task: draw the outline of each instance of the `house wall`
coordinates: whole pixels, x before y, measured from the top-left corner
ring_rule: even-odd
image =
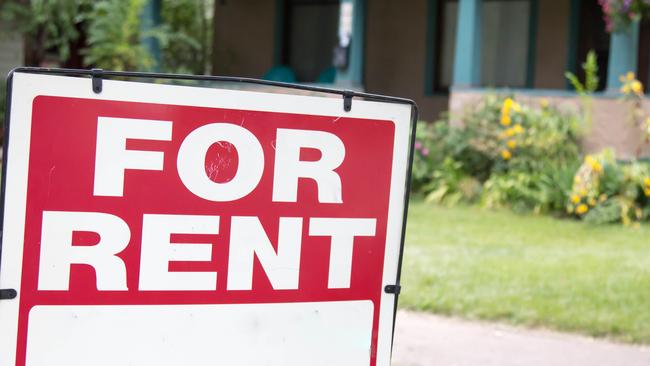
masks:
[[[271,0],[231,0],[227,1],[215,1],[214,38],[215,53],[214,58],[215,65],[213,72],[219,75],[232,75],[248,77],[262,77],[273,65],[276,2]]]
[[[3,80],[13,68],[23,65],[24,51],[24,45],[19,33],[11,31],[8,23],[0,23],[0,80]]]
[[[449,96],[442,94],[427,95],[423,92],[425,88],[426,36],[428,0],[412,0],[407,3],[389,0],[367,0],[366,48],[365,57],[365,85],[366,91],[412,98],[417,102],[420,108],[420,118],[429,121],[436,119],[441,112],[454,108],[449,105]],[[538,5],[538,26],[535,43],[534,89],[565,89],[566,84],[564,74],[567,67],[568,53],[570,0],[539,0]]]
[[[443,94],[426,95],[425,90],[425,69],[427,46],[427,10],[430,0],[412,0],[405,2],[390,0],[366,0],[366,10],[364,88],[369,92],[410,98],[415,100],[420,108],[420,118],[429,121],[435,120],[440,113],[450,109],[449,97]],[[273,60],[276,25],[276,0],[238,0],[215,3],[215,73],[223,75],[262,77],[273,65]],[[565,89],[564,72],[567,66],[570,0],[539,0],[538,5],[538,27],[535,44],[534,87],[540,89]]]
[[[425,95],[425,77],[427,14],[427,0],[413,0],[406,2],[390,0],[367,0],[365,68],[365,89],[369,92],[392,95],[414,99],[420,108],[420,119],[431,121],[438,118],[439,113],[447,109],[448,99],[446,95]]]

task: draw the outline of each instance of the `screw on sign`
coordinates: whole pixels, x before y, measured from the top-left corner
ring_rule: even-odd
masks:
[[[0,275],[0,288],[17,290],[17,298],[0,300],[0,365],[211,365],[217,363],[232,365],[389,365],[395,297],[382,288],[394,285],[398,275],[411,118],[411,105],[357,100],[351,112],[343,112],[340,99],[193,88],[105,80],[101,95],[93,94],[87,78],[18,71],[13,73]]]

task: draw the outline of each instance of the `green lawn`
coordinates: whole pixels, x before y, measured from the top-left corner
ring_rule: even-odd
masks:
[[[618,226],[595,226],[547,217],[520,215],[508,212],[485,211],[475,207],[444,208],[414,201],[410,206],[402,279],[403,290],[400,299],[400,307],[480,319],[500,320],[512,323],[585,333],[595,336],[605,336],[628,342],[650,343],[650,226],[635,229]]]

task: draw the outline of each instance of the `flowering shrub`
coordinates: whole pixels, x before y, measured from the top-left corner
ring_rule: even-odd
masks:
[[[600,193],[600,179],[604,172],[604,156],[595,157],[591,155],[587,155],[583,163],[577,171],[573,180],[573,184],[570,197],[570,201],[567,205],[567,213],[577,215],[579,218],[588,213],[589,209],[595,207],[597,203],[605,201],[608,196],[604,193]],[[607,164],[609,170],[610,161],[608,160]]]
[[[650,0],[598,0],[602,8],[607,29],[610,32],[614,32],[619,31],[628,27],[632,21],[638,20],[647,15],[650,11]]]
[[[451,127],[445,120],[430,124],[419,122],[417,131],[413,164],[412,180],[413,190],[417,193],[423,193],[429,195],[429,200],[439,202],[448,201],[452,203],[460,200],[471,201],[476,195],[475,188],[480,189],[480,183],[472,181],[474,176],[483,176],[489,171],[491,163],[490,159],[479,152],[472,149],[469,143],[471,132],[467,129]],[[467,196],[458,196],[457,192],[466,191]]]
[[[579,142],[583,127],[579,119],[544,103],[537,107],[522,105],[511,98],[504,98],[492,95],[485,98],[462,119],[463,127],[452,127],[443,121],[433,124],[421,124],[417,132],[416,153],[414,160],[414,189],[426,196],[429,201],[447,204],[479,202],[486,207],[505,207],[518,211],[529,211],[569,216],[593,223],[621,222],[626,225],[635,226],[650,216],[650,164],[638,162],[626,163],[618,162],[610,150],[580,158]]]
[[[621,222],[625,225],[638,226],[641,221],[647,219],[650,213],[650,164],[638,162],[624,164],[616,161],[613,152],[606,150],[596,155],[588,155],[574,177],[574,182],[570,200],[567,204],[567,212],[586,221],[596,223],[604,223]]]
[[[540,109],[523,106],[511,98],[488,96],[463,118],[463,127],[450,127],[443,122],[430,125],[422,124],[417,136],[419,151],[415,156],[414,177],[414,189],[421,191],[432,201],[453,203],[459,201],[471,202],[479,200],[488,207],[507,206],[540,211],[563,210],[573,174],[579,162],[578,136],[579,128],[577,118],[544,104]],[[430,156],[426,160],[421,152],[425,147]],[[566,187],[558,192],[557,186]]]

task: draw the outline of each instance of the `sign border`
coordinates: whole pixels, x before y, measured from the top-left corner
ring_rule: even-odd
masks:
[[[401,104],[409,105],[411,109],[408,143],[406,175],[404,183],[404,193],[402,219],[399,248],[398,263],[394,285],[386,285],[382,292],[394,294],[393,319],[390,353],[392,353],[397,307],[400,290],[400,285],[408,210],[408,202],[410,195],[410,187],[418,112],[418,106],[413,100],[409,99],[355,91],[330,88],[320,86],[279,82],[252,78],[221,76],[170,74],[146,72],[108,71],[97,69],[88,70],[80,69],[61,69],[26,67],[21,67],[11,70],[6,80],[6,107],[4,123],[4,139],[2,163],[2,171],[0,195],[0,267],[2,263],[2,235],[4,231],[4,219],[7,176],[8,149],[10,138],[10,125],[12,101],[13,80],[16,73],[47,75],[57,76],[86,77],[92,80],[92,91],[96,94],[102,93],[103,81],[115,78],[131,81],[147,80],[146,85],[157,79],[176,81],[219,82],[246,84],[271,87],[280,90],[297,90],[332,95],[338,95],[342,97],[341,106],[344,113],[350,112],[354,106],[353,98],[361,98],[367,101]],[[0,289],[0,302],[6,297],[10,299],[16,296],[16,289]],[[214,88],[201,85],[189,85],[187,86],[211,89],[225,89],[218,87]],[[270,94],[280,94],[275,91]]]

